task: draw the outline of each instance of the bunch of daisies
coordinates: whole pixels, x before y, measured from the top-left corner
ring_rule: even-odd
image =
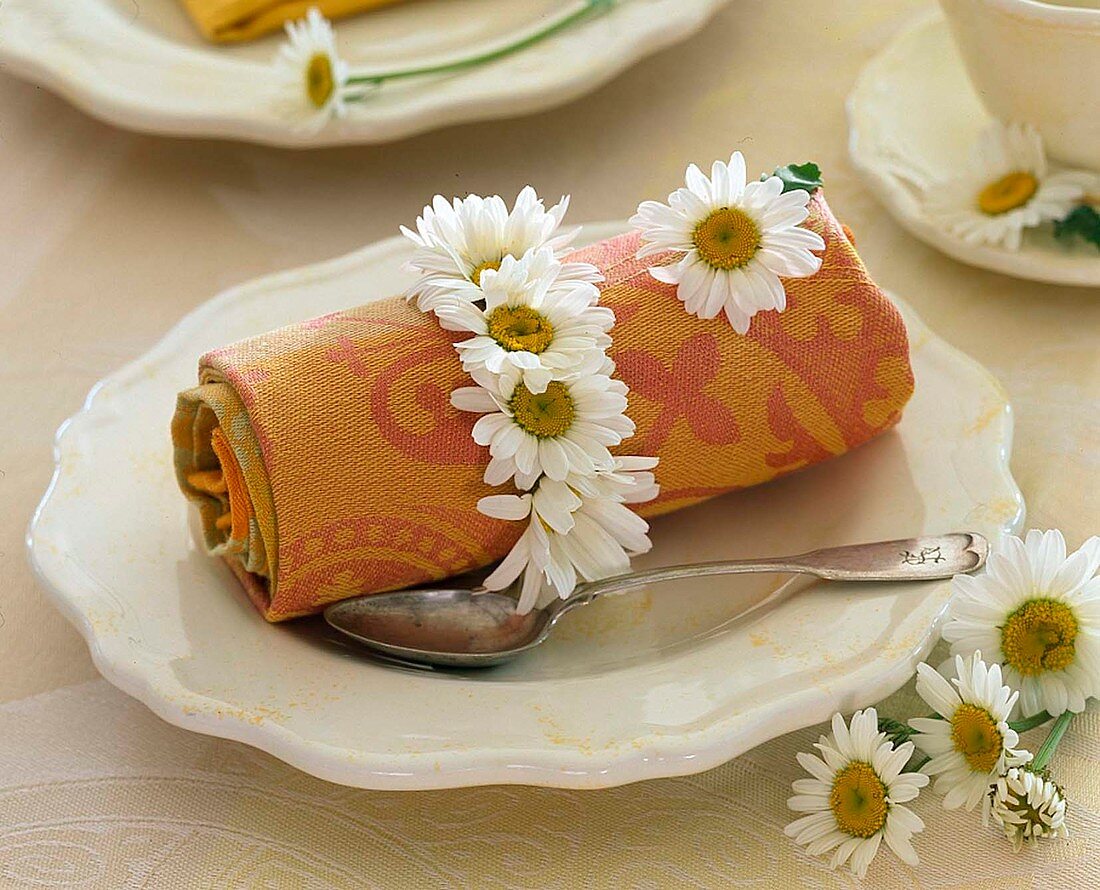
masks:
[[[804,815],[786,827],[786,833],[814,855],[832,851],[832,868],[846,863],[862,877],[883,840],[905,863],[918,864],[910,837],[924,828],[923,821],[906,806],[931,779],[945,809],[982,807],[984,824],[995,823],[1018,850],[1024,843],[1067,836],[1065,793],[1050,777],[1049,761],[1074,715],[1083,711],[1089,698],[1100,697],[1100,538],[1094,537],[1070,555],[1061,532],[1031,530],[1024,539],[1009,536],[990,558],[984,574],[955,576],[955,593],[942,634],[955,658],[944,675],[926,664],[919,665],[915,691],[934,713],[902,722],[878,717],[873,708],[854,715],[849,726],[838,713],[833,719],[832,732],[817,742],[819,756],[800,752],[798,760],[812,778],[796,780],[788,806]],[[1034,755],[1020,747],[1019,733],[1054,720],[1046,739]]]
[[[612,309],[599,305],[601,275],[593,264],[562,261],[579,230],[562,230],[568,197],[548,209],[529,185],[520,192],[510,210],[501,196],[446,199],[438,195],[416,220],[416,231],[401,229],[416,248],[407,268],[419,276],[408,295],[422,311],[433,313],[443,328],[468,335],[454,344],[458,357],[475,385],[456,388],[450,399],[455,408],[480,415],[471,432],[475,441],[489,450],[483,481],[492,486],[509,486],[513,491],[481,498],[478,511],[500,520],[527,523],[517,543],[483,584],[500,591],[522,578],[517,610],[525,614],[545,595],[569,596],[579,580],[594,580],[628,572],[631,556],[649,550],[648,524],[627,506],[656,498],[655,458],[613,456],[610,450],[634,434],[635,424],[626,414],[628,389],[607,354],[615,318]]]

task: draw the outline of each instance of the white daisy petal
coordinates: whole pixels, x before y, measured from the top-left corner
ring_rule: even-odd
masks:
[[[462,387],[453,391],[450,398],[452,405],[459,410],[477,413],[484,413],[496,410],[497,406],[489,392],[481,387]]]
[[[803,751],[795,755],[804,770],[819,781],[832,783],[834,770],[829,769],[824,760],[811,754],[807,754]]]
[[[917,692],[937,713],[944,717],[948,717],[953,714],[960,701],[959,696],[947,681],[937,672],[927,664],[922,664],[918,666]]]
[[[496,568],[483,582],[487,590],[502,590],[511,585],[523,572],[532,559],[535,546],[534,535],[530,533],[530,528],[523,534],[517,543]]]
[[[796,834],[790,834],[798,844],[809,845],[821,841],[827,837],[837,836],[837,843],[844,837],[835,830],[835,824],[829,812],[821,812],[812,814],[802,820],[797,820],[793,825],[803,822]],[[826,850],[832,847],[828,844]]]
[[[526,518],[531,513],[531,496],[499,495],[482,497],[478,502],[477,507],[480,512],[490,517],[507,520],[518,520]]]

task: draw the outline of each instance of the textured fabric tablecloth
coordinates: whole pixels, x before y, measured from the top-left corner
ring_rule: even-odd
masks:
[[[407,795],[354,791],[314,780],[255,750],[174,729],[98,678],[82,641],[45,599],[24,559],[21,536],[52,471],[51,436],[97,379],[148,349],[181,315],[225,287],[271,271],[328,258],[395,232],[435,191],[515,194],[529,179],[546,196],[574,193],[573,220],[626,218],[642,198],[664,198],[690,160],[705,164],[739,147],[754,168],[813,158],[825,169],[830,204],[853,229],[875,281],[913,303],[934,330],[988,366],[1003,382],[1017,412],[1013,470],[1027,500],[1030,525],[1062,527],[1073,546],[1100,529],[1100,355],[1100,292],[1049,287],[966,268],[919,244],[894,224],[857,179],[847,159],[843,101],[861,65],[896,31],[931,5],[927,0],[852,0],[838,5],[795,0],[738,0],[692,42],[649,59],[586,99],[537,117],[461,127],[388,146],[296,153],[233,144],[169,141],[119,132],[85,117],[45,92],[0,74],[0,487],[0,886],[109,888],[340,887],[597,887],[854,886],[850,874],[827,872],[780,835],[796,751],[808,748],[818,728],[791,734],[702,775],[588,793],[508,787]],[[1072,839],[1017,856],[971,815],[941,812],[928,793],[916,805],[929,828],[915,840],[924,865],[914,872],[881,853],[865,883],[875,887],[1094,887],[1100,884],[1100,713],[1076,721],[1053,763],[1070,799]],[[883,707],[900,715],[910,706],[895,697]]]

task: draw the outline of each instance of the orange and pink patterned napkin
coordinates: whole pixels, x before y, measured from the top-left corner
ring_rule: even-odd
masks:
[[[208,551],[226,558],[264,618],[274,622],[316,612],[335,600],[438,580],[497,561],[511,548],[522,529],[479,513],[477,500],[496,491],[481,481],[488,455],[470,436],[475,417],[451,407],[450,392],[468,383],[452,344],[460,335],[442,329],[436,319],[396,297],[287,327],[216,350],[201,359],[199,385],[180,394],[172,428],[178,484],[200,510]],[[913,390],[906,332],[898,311],[870,278],[849,238],[818,190],[806,226],[822,235],[827,245],[821,269],[809,278],[786,280],[787,310],[757,314],[747,335],[738,335],[724,318],[701,319],[684,312],[673,287],[654,280],[636,257],[640,237],[634,232],[583,248],[568,259],[594,263],[606,277],[599,302],[617,315],[610,355],[630,389],[628,414],[638,425],[629,453],[659,456],[660,497],[634,508],[647,517],[681,509],[722,493],[756,485],[853,449],[894,425]]]

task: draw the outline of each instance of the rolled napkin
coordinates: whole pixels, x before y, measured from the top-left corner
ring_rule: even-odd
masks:
[[[451,407],[450,392],[469,383],[453,348],[458,336],[398,296],[297,324],[214,351],[200,361],[200,385],[180,394],[172,427],[176,472],[182,491],[199,506],[207,550],[226,559],[265,618],[278,621],[312,613],[339,599],[438,580],[498,561],[512,546],[523,529],[478,512],[478,498],[501,491],[481,481],[489,453],[470,438],[475,416]],[[638,428],[622,451],[659,457],[660,497],[634,508],[645,517],[666,513],[729,491],[755,485],[850,450],[894,425],[913,390],[906,332],[897,310],[870,278],[850,240],[817,191],[805,226],[822,235],[826,245],[821,270],[806,279],[786,279],[787,309],[756,314],[747,335],[738,335],[724,318],[701,319],[685,312],[673,286],[653,280],[647,270],[653,259],[638,260],[639,234],[634,232],[591,245],[567,258],[596,264],[606,278],[599,301],[617,315],[609,354],[630,390],[627,412]]]
[[[183,0],[184,6],[197,27],[206,38],[215,42],[238,42],[250,40],[282,27],[285,22],[303,18],[311,7],[315,7],[327,18],[336,18],[396,3],[402,0]]]

